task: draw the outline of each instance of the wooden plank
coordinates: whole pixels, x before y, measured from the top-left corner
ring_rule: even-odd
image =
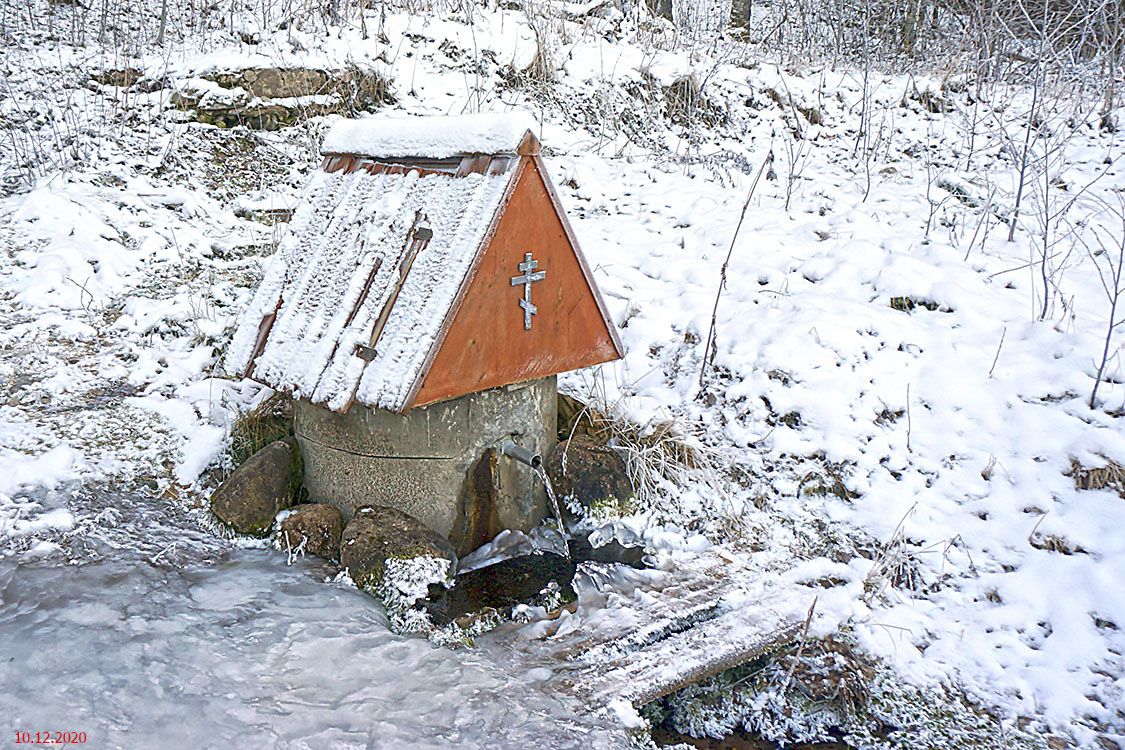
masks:
[[[619,659],[675,635],[686,631],[718,616],[722,611],[722,601],[716,598],[713,592],[706,592],[708,595],[704,601],[667,617],[662,617],[641,627],[637,628],[618,638],[594,645],[576,658],[586,663],[603,663]]]
[[[560,638],[552,638],[556,656],[562,659],[587,662],[595,658],[597,653],[615,648],[613,644],[632,637],[640,630],[665,628],[670,633],[676,629],[676,623],[692,617],[697,617],[701,608],[716,607],[725,592],[730,593],[730,587],[720,566],[705,569],[688,578],[673,579],[660,586],[638,588],[630,599],[620,598],[612,609],[622,613],[622,625],[615,627],[603,625],[591,634],[580,629]]]
[[[796,640],[802,631],[804,623],[799,607],[786,606],[780,601],[766,601],[738,607],[716,618],[672,635],[606,664],[592,665],[572,679],[572,692],[581,698],[603,706],[620,698],[639,706],[744,663]],[[781,605],[777,610],[770,605]]]

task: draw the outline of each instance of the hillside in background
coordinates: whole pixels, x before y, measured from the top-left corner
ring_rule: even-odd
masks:
[[[1125,747],[1125,428],[1125,167],[1121,160],[1121,21],[1097,4],[1010,20],[1005,6],[762,3],[732,8],[727,4],[491,3],[101,0],[8,0],[0,11],[4,80],[0,93],[0,468],[0,556],[44,564],[83,561],[92,539],[114,539],[119,518],[65,490],[82,485],[153,494],[191,518],[229,462],[231,422],[270,394],[218,370],[234,324],[319,159],[320,135],[334,118],[530,109],[540,122],[545,158],[628,352],[623,361],[566,376],[560,386],[623,425],[621,443],[642,483],[642,508],[625,522],[645,536],[668,568],[722,564],[729,580],[799,583],[817,590],[801,693],[790,690],[794,669],[743,682],[729,675],[632,717],[697,737],[747,730],[773,742],[844,739],[854,747]],[[598,613],[579,608],[568,627],[598,627]]]

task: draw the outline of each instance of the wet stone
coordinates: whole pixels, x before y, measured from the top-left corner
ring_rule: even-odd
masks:
[[[571,558],[575,560],[625,565],[637,569],[642,569],[650,567],[645,561],[646,550],[644,546],[632,546],[624,545],[615,540],[611,540],[599,546],[594,547],[584,535],[567,540]]]
[[[446,539],[409,514],[391,507],[366,505],[358,508],[343,532],[340,548],[340,563],[358,587],[370,590],[378,586],[386,572],[388,560],[407,560],[417,558],[443,558],[450,561],[450,569],[455,568],[457,559],[455,551]]]
[[[596,523],[630,514],[635,510],[634,491],[623,458],[612,448],[585,436],[575,436],[569,440],[559,443],[546,459],[545,469],[559,501],[567,526],[572,529],[583,525],[586,521]]]
[[[291,437],[268,444],[233,471],[212,495],[210,502],[212,512],[218,519],[238,533],[264,537],[270,530],[278,513],[291,506],[302,483],[303,468],[297,440]]]
[[[315,503],[297,506],[281,523],[280,538],[282,549],[296,550],[303,547],[304,552],[332,560],[338,559],[344,526],[342,512],[333,505]]]
[[[565,600],[571,600],[576,596],[572,584],[577,565],[563,556],[549,553],[539,553],[509,559],[459,575],[450,589],[436,592],[424,606],[434,623],[441,626],[473,613],[488,609],[495,609],[505,614],[518,604],[534,604],[543,592],[553,588]]]

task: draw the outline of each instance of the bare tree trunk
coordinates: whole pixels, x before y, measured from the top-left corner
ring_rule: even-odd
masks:
[[[168,0],[162,0],[157,41],[157,46],[163,46],[166,27],[168,4]]]
[[[1122,282],[1125,269],[1125,200],[1120,199],[1117,211],[1121,226],[1116,238],[1116,262],[1110,251],[1103,246],[1101,251],[1107,259],[1108,273],[1104,273],[1095,253],[1090,253],[1091,259],[1095,264],[1102,285],[1107,294],[1110,305],[1103,348],[1089,402],[1090,409],[1096,408],[1098,391],[1109,359],[1116,330],[1125,324],[1125,316],[1120,320],[1116,319],[1119,308],[1123,302],[1122,297],[1125,292],[1125,286]]]
[[[752,0],[731,0],[729,23],[731,27],[746,29],[749,27],[750,16],[752,7]]]
[[[105,44],[105,33],[107,24],[108,6],[108,0],[102,0],[102,7],[100,17],[98,39],[99,46]]]
[[[673,20],[673,15],[672,0],[645,0],[647,6],[651,13],[657,16],[662,17],[668,20]]]
[[[1100,125],[1104,130],[1115,131],[1118,125],[1115,121],[1116,87],[1116,79],[1120,65],[1120,57],[1123,41],[1121,12],[1116,12],[1113,8],[1108,9],[1103,7],[1103,31],[1106,37],[1102,44],[1106,57],[1106,84],[1104,101]]]
[[[1039,111],[1039,104],[1045,77],[1045,65],[1044,60],[1046,41],[1046,33],[1044,29],[1040,35],[1036,76],[1033,86],[1031,107],[1027,117],[1025,137],[1019,164],[1017,188],[1009,230],[1008,241],[1013,242],[1018,223],[1029,162],[1029,154],[1032,130],[1036,127]]]
[[[1119,251],[1116,267],[1112,278],[1114,283],[1111,296],[1111,303],[1102,355],[1098,367],[1089,403],[1091,410],[1096,407],[1097,393],[1109,358],[1111,346],[1115,331],[1125,320],[1120,321],[1114,320],[1123,290],[1121,283],[1122,269],[1125,265],[1125,252]]]

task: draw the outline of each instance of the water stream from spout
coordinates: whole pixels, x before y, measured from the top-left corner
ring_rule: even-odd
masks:
[[[544,486],[554,514],[558,524],[558,530],[563,537],[564,541],[569,541],[569,537],[558,500],[552,484],[544,467],[541,464],[533,467],[533,470]],[[566,557],[570,559],[569,545],[566,546]]]

